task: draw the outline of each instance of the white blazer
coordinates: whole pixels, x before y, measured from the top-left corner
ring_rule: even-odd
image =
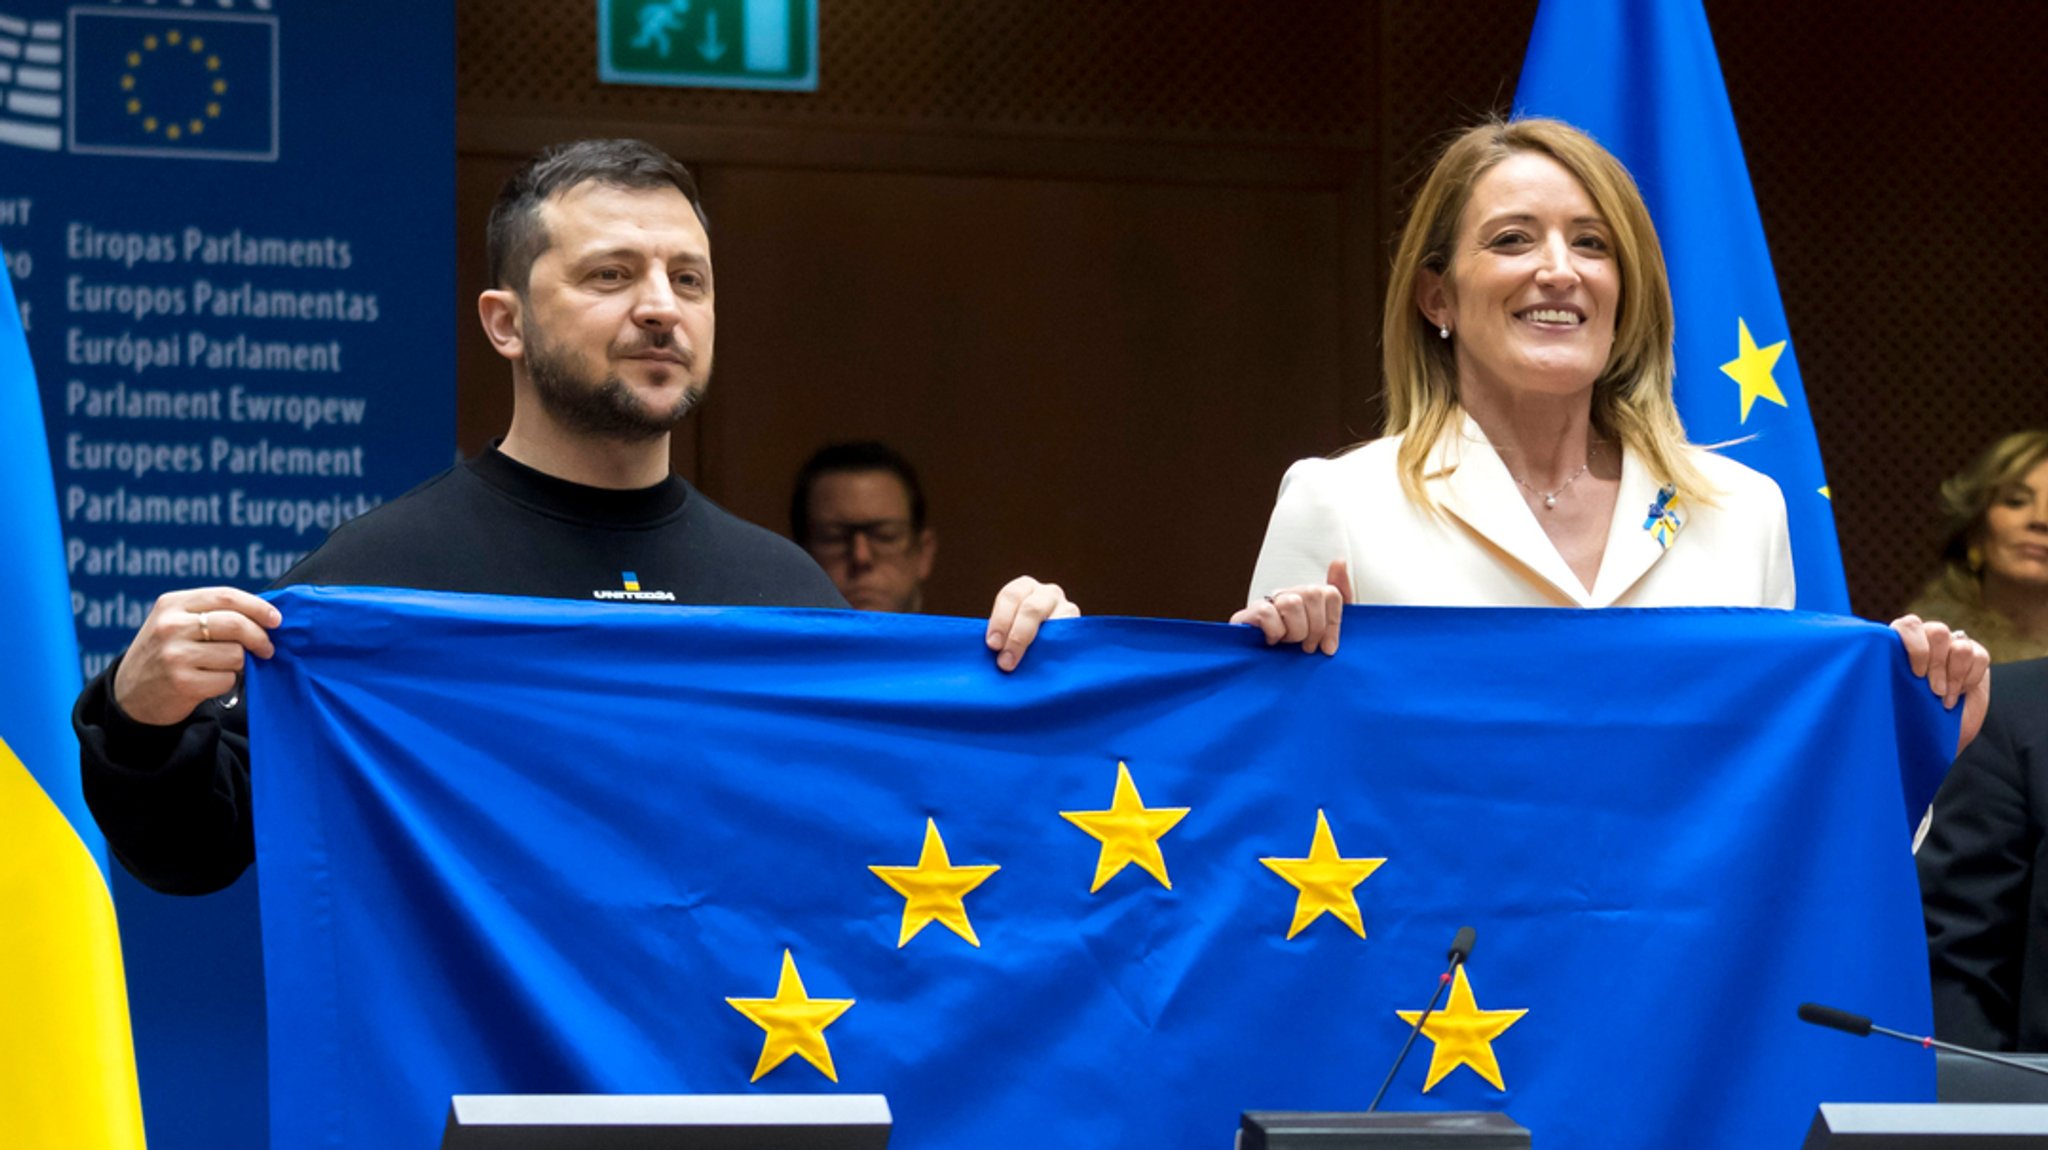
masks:
[[[1331,560],[1347,559],[1355,603],[1434,606],[1755,606],[1791,608],[1796,597],[1784,497],[1773,480],[1731,460],[1697,448],[1692,460],[1714,488],[1714,506],[1659,486],[1634,454],[1624,450],[1618,497],[1596,583],[1590,592],[1573,574],[1520,494],[1510,473],[1475,422],[1466,416],[1461,432],[1445,435],[1427,459],[1423,481],[1440,514],[1415,505],[1402,490],[1397,473],[1398,437],[1379,439],[1339,458],[1297,461],[1286,474],[1253,577],[1250,601],[1293,586],[1322,583]]]

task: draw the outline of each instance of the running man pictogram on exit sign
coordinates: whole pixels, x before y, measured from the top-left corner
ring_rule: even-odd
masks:
[[[599,72],[604,83],[802,90],[816,90],[818,85],[817,0],[599,0]]]

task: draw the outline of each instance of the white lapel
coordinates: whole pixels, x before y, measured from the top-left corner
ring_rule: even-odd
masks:
[[[1445,436],[1432,453],[1424,474],[1431,493],[1443,507],[1510,562],[1523,568],[1532,578],[1544,584],[1567,605],[1594,606],[1592,598],[1544,532],[1519,493],[1517,484],[1475,421],[1465,415],[1460,434]]]
[[[1666,552],[1693,511],[1681,501],[1664,502],[1662,488],[1647,470],[1639,456],[1624,447],[1621,474],[1614,514],[1592,596],[1593,606],[1609,606],[1629,591]]]

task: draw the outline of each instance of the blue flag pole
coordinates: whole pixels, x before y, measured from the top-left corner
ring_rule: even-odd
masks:
[[[1800,609],[1845,614],[1850,607],[1827,483],[1812,417],[1706,14],[1698,0],[1544,0],[1537,14],[1515,102],[1515,115],[1558,117],[1592,134],[1628,167],[1641,187],[1664,248],[1676,311],[1676,401],[1690,437],[1775,479],[1787,501]]]

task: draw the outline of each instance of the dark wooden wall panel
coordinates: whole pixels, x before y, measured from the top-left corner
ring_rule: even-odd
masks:
[[[585,0],[466,0],[457,7],[461,230],[471,246],[498,172],[539,144],[576,135],[632,133],[649,137],[696,165],[710,194],[723,320],[713,398],[679,445],[679,465],[735,510],[780,528],[789,470],[823,438],[874,433],[902,443],[930,473],[944,537],[935,607],[972,613],[1001,574],[1025,568],[1064,579],[1089,609],[1216,617],[1239,592],[1283,464],[1376,430],[1378,301],[1398,209],[1437,138],[1510,100],[1536,3],[1520,0],[1252,5],[1226,1],[822,0],[823,91],[814,95],[601,86],[594,81],[594,5]],[[1855,605],[1867,615],[1893,614],[1924,576],[1934,547],[1933,486],[1998,432],[2048,421],[2048,281],[2033,248],[2048,160],[2048,6],[2029,0],[1839,6],[1708,2],[1830,473]],[[464,302],[462,445],[471,450],[502,424],[506,385]],[[464,251],[465,295],[481,284]]]
[[[1363,147],[1375,134],[1374,29],[1377,4],[1333,0],[1270,6],[1211,0],[820,0],[821,85],[816,93],[598,85],[595,68],[595,3],[590,0],[464,0],[458,6],[458,94],[464,110],[630,120],[684,119],[695,125],[876,132],[998,133],[1063,138],[1086,136]]]
[[[1092,611],[1220,618],[1238,604],[1286,463],[1365,435],[1377,371],[1369,318],[1378,300],[1372,7],[1314,4],[1284,22],[1254,9],[1152,0],[1129,4],[826,2],[823,19],[825,90],[818,95],[599,87],[594,81],[592,4],[525,2],[461,8],[464,211],[511,159],[555,137],[634,133],[662,144],[697,168],[710,207],[721,325],[713,392],[685,437],[678,465],[738,514],[783,529],[790,480],[805,454],[829,439],[874,435],[900,445],[924,471],[942,544],[930,608],[978,615],[1007,576],[1026,571],[1061,580]],[[465,363],[465,435],[479,445],[503,419],[503,370],[477,342]]]
[[[741,515],[781,526],[791,477],[805,454],[829,438],[879,436],[897,442],[923,470],[942,542],[932,609],[978,613],[1006,577],[1027,570],[1064,580],[1091,611],[1185,613],[1214,618],[1240,599],[1280,471],[1293,457],[1332,448],[1340,413],[1336,197],[1288,191],[1036,180],[715,170],[706,192],[718,203],[720,345],[715,395],[704,411],[704,484]]]
[[[463,455],[473,454],[508,428],[512,409],[511,383],[504,361],[497,357],[481,329],[476,302],[478,295],[489,287],[485,267],[485,222],[497,191],[516,163],[503,157],[465,155],[458,157],[456,177],[457,213],[458,369],[462,382],[457,422],[458,442]]]

